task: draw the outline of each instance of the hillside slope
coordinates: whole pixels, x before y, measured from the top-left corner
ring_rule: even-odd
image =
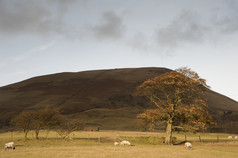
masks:
[[[151,106],[144,98],[133,95],[136,87],[145,80],[172,70],[164,68],[131,68],[129,69],[117,69],[107,70],[87,71],[75,73],[62,73],[36,77],[14,84],[3,87],[0,88],[0,120],[1,126],[6,125],[12,117],[22,111],[29,109],[38,109],[47,107],[52,108],[60,108],[63,114],[67,115],[68,117],[81,118],[87,123],[98,123],[105,129],[128,129],[135,130],[137,129],[135,116],[147,108]],[[228,120],[238,121],[236,116],[238,112],[238,103],[231,99],[218,93],[209,90],[206,94],[208,100],[208,104],[211,114],[221,123]]]

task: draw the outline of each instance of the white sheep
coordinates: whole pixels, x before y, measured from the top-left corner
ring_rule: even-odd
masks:
[[[16,150],[15,149],[14,142],[8,142],[10,143],[6,143],[5,146],[5,150],[10,149]]]
[[[190,149],[192,149],[192,144],[190,142],[186,142],[185,144],[185,148]]]
[[[233,137],[232,136],[228,136],[228,139],[232,139]]]
[[[114,145],[117,146],[119,145],[119,142],[114,142]]]
[[[238,136],[235,136],[234,139],[238,139]]]
[[[125,140],[120,143],[120,144],[124,146],[125,145],[131,146],[131,143],[129,141],[125,141]]]

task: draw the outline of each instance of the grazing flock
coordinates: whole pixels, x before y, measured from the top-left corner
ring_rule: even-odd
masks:
[[[117,146],[121,145],[122,146],[132,146],[130,142],[125,140],[119,143],[120,142],[114,142],[114,145]],[[186,142],[185,144],[185,148],[190,150],[191,148],[192,150],[192,144],[190,142]]]
[[[230,139],[233,139],[233,136],[229,136],[226,138]],[[234,136],[234,139],[238,139],[238,136]]]
[[[192,144],[190,142],[186,142],[185,144],[185,148],[188,149],[192,149]],[[229,139],[238,139],[238,136],[233,136],[235,137],[231,136],[226,137]]]
[[[134,146],[128,141],[124,140],[119,143],[120,142],[114,142],[114,145],[117,146],[121,145],[122,146]],[[5,144],[5,150],[6,150],[10,149],[15,150],[15,147],[14,142],[9,142]],[[192,144],[190,142],[186,142],[185,144],[185,148],[190,150],[191,148],[192,150]],[[235,137],[231,136],[226,137],[229,139],[234,139],[232,138],[237,139],[238,139],[238,136],[233,136]]]

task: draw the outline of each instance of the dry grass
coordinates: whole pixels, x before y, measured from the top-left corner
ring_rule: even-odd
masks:
[[[66,140],[61,140],[54,132],[50,132],[47,139],[43,139],[46,135],[45,131],[41,133],[41,140],[36,140],[31,138],[31,132],[29,136],[29,140],[23,140],[23,134],[15,132],[13,133],[6,133],[0,134],[0,146],[3,146],[0,150],[0,157],[7,158],[17,157],[18,158],[64,158],[109,158],[113,157],[118,158],[166,158],[191,158],[237,158],[238,156],[238,141],[211,143],[207,143],[193,142],[193,150],[188,150],[184,148],[184,145],[175,145],[171,146],[161,145],[156,145],[145,143],[144,144],[137,141],[135,141],[137,137],[158,137],[163,136],[163,133],[137,132],[106,131],[102,132],[76,132],[70,135],[70,139]],[[134,139],[134,142],[130,142],[136,146],[114,146],[112,141],[103,142],[99,142],[99,137],[102,138],[106,137],[113,139],[119,137],[135,138]],[[16,143],[16,150],[4,150],[4,143],[12,140]],[[206,134],[207,138],[212,139],[210,138],[216,137],[212,134]],[[187,138],[195,139],[198,135],[194,134]],[[175,136],[183,138],[183,134]],[[226,137],[226,135],[220,134],[220,136]]]
[[[111,144],[91,144],[86,145],[83,143],[76,146],[68,146],[60,145],[62,146],[36,147],[28,147],[20,146],[14,151],[1,151],[2,157],[22,157],[26,158],[30,157],[39,158],[45,157],[46,158],[62,157],[62,158],[66,157],[79,158],[92,158],[96,157],[101,158],[108,158],[112,157],[123,158],[127,157],[130,158],[137,158],[135,157],[144,158],[149,158],[166,157],[175,158],[186,157],[201,158],[203,157],[210,158],[214,157],[219,158],[237,158],[238,154],[237,147],[228,147],[228,148],[213,146],[210,147],[206,146],[198,146],[191,150],[187,150],[182,146],[169,146],[159,145],[157,146],[149,145],[127,146],[124,147],[120,146],[114,146]]]

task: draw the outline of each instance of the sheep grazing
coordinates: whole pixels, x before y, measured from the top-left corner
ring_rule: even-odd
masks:
[[[119,142],[114,142],[114,145],[117,146],[119,145]]]
[[[5,150],[10,149],[16,150],[15,149],[14,142],[8,142],[10,143],[6,143],[5,146]]]
[[[186,142],[185,144],[185,148],[188,149],[192,149],[192,144],[190,142]]]
[[[131,143],[128,141],[122,141],[120,144],[124,146],[127,145],[127,146],[131,146]]]
[[[232,136],[228,136],[228,139],[232,139],[233,137]]]
[[[234,139],[238,139],[238,136],[235,136]]]

